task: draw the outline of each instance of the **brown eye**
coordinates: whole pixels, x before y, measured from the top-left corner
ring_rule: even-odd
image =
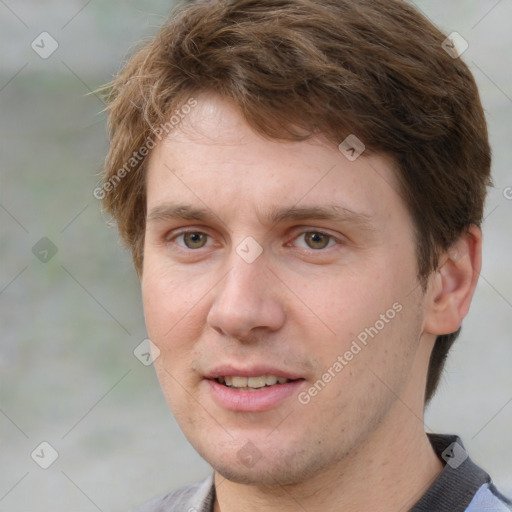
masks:
[[[326,234],[318,232],[309,232],[304,234],[304,239],[307,245],[312,249],[323,249],[327,247],[332,237]]]
[[[197,232],[188,232],[181,235],[183,237],[183,241],[186,247],[190,249],[196,249],[201,248],[205,246],[207,241],[207,235],[203,233]]]

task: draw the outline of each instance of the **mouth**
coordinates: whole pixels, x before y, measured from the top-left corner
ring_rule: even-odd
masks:
[[[253,376],[249,377],[239,376],[221,376],[214,379],[218,383],[234,390],[241,391],[255,391],[271,387],[278,386],[301,379],[291,379],[284,377],[280,377],[273,375],[262,375],[260,376]]]
[[[260,412],[280,407],[286,400],[291,400],[307,384],[304,376],[294,370],[263,363],[254,363],[250,366],[238,363],[226,363],[207,370],[203,375],[206,393],[213,401],[223,409],[235,412]]]
[[[284,402],[293,398],[305,385],[306,380],[300,374],[266,365],[254,366],[250,368],[238,366],[225,365],[210,371],[204,377],[204,381],[207,385],[205,389],[209,396],[223,409],[235,412],[262,412],[279,407]]]

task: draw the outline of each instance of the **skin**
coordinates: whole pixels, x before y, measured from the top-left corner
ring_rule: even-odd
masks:
[[[440,260],[439,268],[429,276],[426,291],[418,282],[412,220],[399,194],[391,160],[380,155],[363,155],[352,163],[333,145],[318,137],[305,142],[270,141],[253,132],[234,105],[213,95],[198,96],[198,104],[174,132],[154,149],[147,168],[147,221],[141,282],[146,323],[150,338],[161,352],[155,363],[159,380],[172,412],[192,445],[215,470],[216,498],[215,511],[252,511],[407,510],[417,501],[444,467],[430,446],[423,427],[424,392],[429,357],[437,334],[456,331],[467,312],[480,268],[481,234],[474,226]],[[353,340],[397,303],[402,308],[306,405],[300,402],[296,393],[269,410],[258,412],[229,411],[214,401],[204,375],[216,365],[228,363],[244,367],[268,362],[303,376],[298,392],[306,392],[350,347]],[[353,212],[339,219],[306,218],[269,221],[269,212],[286,207],[322,207],[335,204]],[[175,218],[167,213],[176,204],[206,209],[212,218],[202,220]],[[264,251],[250,264],[237,253],[237,246],[251,235]],[[241,462],[238,453],[249,441],[261,458],[250,467]],[[183,236],[184,229],[196,234]]]

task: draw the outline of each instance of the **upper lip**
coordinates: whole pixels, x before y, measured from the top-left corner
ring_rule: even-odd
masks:
[[[220,365],[213,368],[205,373],[205,378],[210,379],[215,379],[228,376],[253,377],[269,375],[279,377],[283,377],[292,380],[302,379],[302,376],[295,372],[267,365],[255,365],[243,367],[227,364],[225,365]]]

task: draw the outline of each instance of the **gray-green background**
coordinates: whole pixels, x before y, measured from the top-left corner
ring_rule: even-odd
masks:
[[[151,367],[144,367],[133,355],[134,348],[146,337],[137,278],[128,255],[119,245],[115,228],[107,227],[98,202],[92,195],[107,148],[103,103],[89,92],[109,80],[137,42],[155,32],[174,3],[159,0],[73,1],[0,0],[0,465],[0,512],[38,511],[122,511],[157,494],[205,476],[210,469],[189,446],[168,410]],[[512,117],[511,0],[425,0],[414,2],[447,33],[457,31],[470,43],[464,57],[474,71],[487,112],[494,155],[494,189],[490,192],[486,209],[484,265],[473,306],[448,365],[440,391],[427,412],[426,429],[460,434],[473,458],[492,474],[500,489],[512,495],[512,277],[510,273],[512,200],[505,197],[512,186],[512,145],[510,123]],[[43,470],[31,459],[31,452],[43,441],[49,442],[60,455],[51,468]],[[45,30],[60,44],[50,57],[42,60],[31,47],[32,41]],[[46,264],[40,261],[31,250],[42,237],[50,239],[58,251]]]

